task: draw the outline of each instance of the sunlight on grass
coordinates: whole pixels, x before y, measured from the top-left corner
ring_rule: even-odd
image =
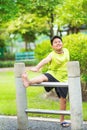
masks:
[[[0,72],[0,115],[17,115],[16,104],[16,92],[15,81],[14,72],[12,71],[7,71],[5,72]],[[48,98],[49,99],[45,98],[45,95],[46,93],[43,87],[28,87],[27,90],[27,102],[28,108],[42,109],[53,110],[59,110],[59,101],[57,100],[55,100]],[[59,118],[59,115],[53,115],[49,114],[51,115],[45,114],[29,114],[29,116],[49,117],[54,118]],[[84,120],[87,120],[87,102],[83,102],[83,114]],[[37,73],[28,72],[29,78],[33,77],[37,75]],[[69,102],[67,102],[67,110],[69,110],[70,109],[69,104]],[[66,115],[66,119],[68,119],[71,117],[67,116]]]
[[[16,116],[16,94],[14,81],[14,77],[13,72],[8,71],[6,72],[0,72],[0,114],[13,115],[15,114]]]

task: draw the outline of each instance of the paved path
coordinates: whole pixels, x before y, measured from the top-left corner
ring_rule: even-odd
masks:
[[[14,67],[11,67],[7,68],[0,68],[0,72],[7,71],[12,70],[10,71],[14,71]],[[27,72],[29,69],[29,67],[26,67]]]
[[[32,117],[28,119],[29,122],[29,126],[28,130],[71,130],[71,127],[66,128],[62,128],[60,125],[58,120],[57,119],[53,119],[41,118],[36,118]],[[17,130],[17,117],[15,116],[0,116],[0,130]],[[87,130],[87,124],[85,121],[84,124],[84,130]]]
[[[11,68],[0,68],[0,72],[12,70],[13,72],[14,68],[13,67]]]

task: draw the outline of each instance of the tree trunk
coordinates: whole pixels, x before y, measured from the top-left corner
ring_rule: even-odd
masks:
[[[25,39],[25,51],[28,51],[27,42]]]
[[[83,101],[87,101],[87,82],[83,82],[85,83],[81,83],[82,89],[82,99]]]

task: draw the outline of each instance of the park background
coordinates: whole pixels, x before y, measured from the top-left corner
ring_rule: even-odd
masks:
[[[62,37],[63,39],[64,47],[67,47],[70,53],[70,60],[73,61],[79,61],[80,65],[81,75],[82,97],[83,103],[83,120],[87,120],[87,85],[87,10],[86,6],[87,4],[87,0],[77,0],[79,1],[71,0],[60,0],[62,1],[56,0],[51,0],[47,1],[43,0],[42,1],[38,0],[32,1],[34,0],[0,0],[0,55],[0,115],[15,115],[17,114],[16,105],[16,94],[14,76],[14,71],[12,68],[14,67],[14,63],[19,62],[23,62],[27,65],[25,67],[35,65],[42,59],[51,51],[50,44],[50,38],[54,35],[58,35]],[[27,91],[28,100],[28,106],[32,108],[57,109],[59,109],[58,99],[54,99],[47,96],[43,88],[39,88],[37,89],[33,88],[29,88]],[[24,54],[26,52],[34,52],[34,58],[30,60],[31,59],[16,60],[16,54],[20,53]],[[37,74],[29,72],[27,68],[27,72],[29,73],[29,77],[34,77],[32,76],[38,75]],[[46,71],[48,66],[44,66],[46,67],[42,68],[41,72],[45,72]],[[9,68],[7,67],[11,68],[4,72],[5,68]],[[69,108],[69,103],[68,101],[67,108],[68,110]],[[29,116],[37,116],[37,115],[32,114]],[[43,116],[51,117],[52,116],[46,115]],[[53,114],[52,117],[56,118]],[[38,115],[38,116],[42,116],[43,115]]]

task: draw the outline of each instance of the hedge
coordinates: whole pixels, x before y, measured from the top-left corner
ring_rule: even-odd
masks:
[[[14,64],[17,63],[16,61],[8,60],[6,61],[0,61],[0,68],[15,67],[14,66]],[[18,62],[22,62],[25,63],[26,66],[33,66],[37,64],[37,60],[33,60],[35,61],[18,61]]]

